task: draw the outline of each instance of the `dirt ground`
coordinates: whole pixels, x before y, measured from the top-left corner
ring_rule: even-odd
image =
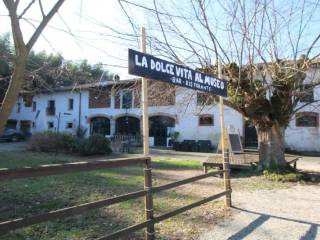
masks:
[[[304,156],[303,157],[301,161],[299,160],[297,164],[297,168],[303,170],[311,171],[315,171],[320,172],[320,157],[316,157]]]
[[[229,212],[220,213],[220,217],[216,211],[210,218],[210,211],[206,211],[206,213],[202,220],[195,222],[202,231],[196,239],[207,240],[220,240],[229,239],[236,240],[240,239],[265,240],[287,240],[313,240],[320,239],[320,184],[296,183],[275,183],[267,180],[262,176],[236,176],[232,179],[233,193],[232,195],[233,207]],[[298,162],[297,166],[299,170],[315,171],[320,172],[320,157],[311,157],[305,156]],[[205,188],[208,194],[211,189],[218,187],[217,179],[209,181],[207,180],[203,182],[190,185],[183,190],[195,194],[204,195],[198,191]],[[180,153],[176,155],[173,151],[169,156],[178,159],[182,157],[186,157],[194,159],[198,158],[203,159],[205,156],[201,154],[189,155]],[[177,180],[182,177],[179,172],[165,172],[171,180]],[[184,177],[195,174],[195,171],[183,172]],[[153,152],[154,156],[165,156],[165,154],[157,154],[157,152]],[[220,219],[215,219],[218,215]],[[200,189],[198,184],[202,185]],[[188,214],[192,215],[192,211]]]
[[[320,239],[320,183],[316,184],[291,184],[279,189],[254,189],[248,190],[240,188],[236,188],[232,194],[233,206],[230,213],[231,217],[211,227],[208,231],[203,233],[200,237],[201,240],[212,240],[217,239],[221,240],[228,239],[238,240],[236,239],[269,240],[287,239],[290,240],[313,240]],[[298,169],[302,170],[315,171],[320,172],[320,157],[304,157],[298,164]],[[233,182],[237,185],[237,179]]]
[[[214,202],[220,206],[220,209],[207,204],[193,210],[186,212],[184,218],[186,222],[191,221],[194,225],[192,232],[198,232],[190,239],[213,240],[224,240],[229,239],[236,240],[241,239],[264,240],[288,240],[313,240],[320,239],[320,184],[296,183],[284,183],[274,182],[267,180],[262,176],[248,176],[234,175],[232,181],[233,192],[232,195],[233,207],[228,211],[221,211],[223,200],[222,198]],[[214,178],[197,182],[186,186],[177,190],[187,194],[191,194],[205,197],[222,189],[221,179]],[[192,170],[188,171],[184,170],[182,171],[161,171],[156,173],[155,177],[166,178],[169,182],[200,174],[200,171]],[[187,239],[183,233],[180,238],[173,237],[169,239]],[[169,232],[166,236],[170,236]],[[316,159],[314,164],[317,164]]]
[[[223,221],[218,223],[200,237],[201,240],[226,239],[250,239],[254,240],[259,239],[264,240],[275,239],[273,240],[284,239],[293,240],[297,239],[310,240],[320,239],[320,185],[298,185],[288,189],[268,190],[244,191],[236,191],[232,194],[234,207],[231,211],[231,217]]]

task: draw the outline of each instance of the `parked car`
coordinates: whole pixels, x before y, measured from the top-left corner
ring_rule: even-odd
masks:
[[[8,128],[4,130],[0,136],[0,140],[4,140],[8,141],[17,142],[21,140],[24,140],[25,138],[25,137],[24,133],[15,129],[12,129]]]

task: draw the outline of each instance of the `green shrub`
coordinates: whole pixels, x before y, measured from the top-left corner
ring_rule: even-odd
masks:
[[[85,138],[86,132],[87,132],[87,128],[79,127],[76,132],[76,136],[79,138]]]
[[[73,143],[72,150],[73,153],[76,153],[80,155],[85,155],[87,146],[89,141],[87,140],[89,139],[83,138],[75,138]]]
[[[29,139],[29,143],[31,150],[44,152],[48,152],[53,151],[56,149],[58,142],[58,140],[56,136],[56,133],[48,131],[44,131],[46,132],[37,133],[33,134],[30,140]]]
[[[68,133],[64,132],[57,134],[56,132],[46,131],[45,132],[37,133],[33,134],[29,142],[31,149],[36,151],[49,152],[58,150],[60,152],[72,152],[74,137]]]
[[[72,152],[73,148],[74,142],[75,137],[68,133],[64,132],[60,133],[55,135],[55,136],[57,140],[57,149],[68,152]]]
[[[88,139],[84,138],[80,138],[72,135],[68,133],[64,132],[58,134],[54,132],[47,131],[40,133],[35,133],[29,141],[31,149],[35,151],[48,152],[58,151],[59,152],[65,152],[79,154],[85,156],[101,154],[108,154],[112,153],[109,140],[102,135],[98,134],[91,135]]]
[[[112,151],[110,145],[110,141],[100,134],[94,134],[87,139],[78,139],[77,143],[76,144],[77,152],[82,155],[85,156],[101,154],[110,154]]]

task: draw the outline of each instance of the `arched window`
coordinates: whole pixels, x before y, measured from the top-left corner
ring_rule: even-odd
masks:
[[[299,127],[318,127],[319,125],[319,114],[315,112],[301,112],[296,114],[296,126]]]
[[[95,133],[104,135],[110,135],[110,121],[108,118],[104,117],[95,117],[90,120],[90,133],[91,135]]]
[[[202,114],[204,115],[200,115],[199,118],[199,126],[214,126],[214,116],[210,114]]]

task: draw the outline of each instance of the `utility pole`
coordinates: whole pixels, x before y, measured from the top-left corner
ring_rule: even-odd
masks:
[[[143,152],[145,156],[149,156],[149,139],[148,104],[148,99],[147,78],[142,77],[142,99],[143,121]],[[153,198],[151,188],[152,190],[152,183],[151,162],[150,160],[146,162],[144,171],[145,177],[145,184],[144,189],[148,191],[145,197],[145,214],[147,220],[153,220]],[[149,225],[148,224],[145,235],[145,240],[155,240],[155,231],[153,223]],[[143,26],[141,29],[141,50],[144,54],[146,51],[146,38],[145,29]]]
[[[143,152],[145,156],[148,156],[149,154],[149,133],[148,104],[147,82],[147,78],[142,77],[142,101],[143,121]],[[146,38],[145,29],[143,26],[141,29],[141,52],[145,53],[146,51]]]
[[[224,104],[223,97],[219,96],[220,115],[221,135],[221,141],[220,139],[221,144],[222,156],[223,168],[226,172],[223,173],[224,181],[224,190],[227,191],[231,191],[230,175],[229,160],[229,154],[228,143],[226,147],[226,142],[225,140],[227,136],[225,136],[226,133],[224,123]],[[227,207],[231,207],[231,192],[227,194],[226,195],[225,202],[225,206]],[[221,79],[221,69],[220,62],[218,62],[218,78]]]

